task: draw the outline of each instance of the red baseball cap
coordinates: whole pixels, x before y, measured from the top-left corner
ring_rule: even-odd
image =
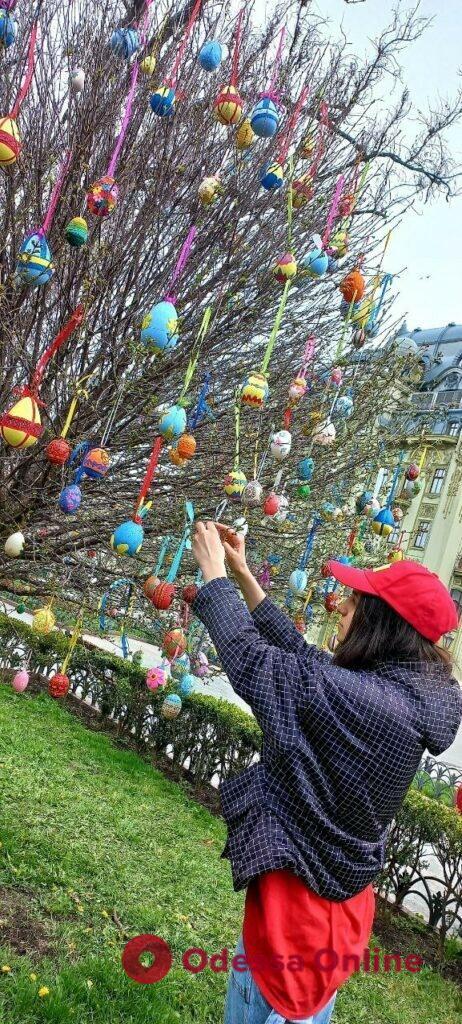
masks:
[[[458,615],[456,607],[447,589],[437,575],[419,563],[411,560],[404,560],[372,569],[360,569],[333,560],[328,562],[329,573],[340,582],[356,591],[378,597],[388,604],[423,636],[435,643],[444,634],[458,627]]]

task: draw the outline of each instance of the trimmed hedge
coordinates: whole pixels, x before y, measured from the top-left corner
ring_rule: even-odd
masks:
[[[70,676],[73,693],[97,710],[102,722],[116,723],[118,733],[134,742],[139,750],[148,749],[155,755],[169,755],[174,766],[188,769],[198,789],[211,782],[218,783],[244,769],[258,757],[261,743],[261,732],[255,720],[245,712],[228,702],[197,693],[185,698],[180,716],[173,721],[162,718],[160,710],[166,691],[157,696],[145,687],[145,671],[136,664],[121,659],[82,641],[77,644],[73,655]],[[389,831],[386,863],[377,888],[400,908],[406,896],[418,894],[426,906],[429,926],[439,928],[442,955],[446,934],[451,930],[462,935],[462,817],[455,809],[427,796],[415,786],[410,788],[400,811]],[[69,638],[57,630],[47,637],[38,636],[28,625],[0,613],[1,666],[5,674],[19,668],[25,657],[30,660],[30,670],[41,686],[61,663],[68,649]],[[435,880],[434,871],[428,869],[428,858],[431,854],[439,861],[438,870],[444,881]]]

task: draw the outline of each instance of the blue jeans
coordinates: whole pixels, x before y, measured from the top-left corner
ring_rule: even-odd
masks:
[[[287,1019],[274,1010],[261,993],[252,976],[250,969],[243,971],[236,971],[232,966],[229,978],[225,1009],[225,1019],[224,1024],[285,1024]],[[295,1023],[297,1024],[330,1024],[336,996],[336,992],[327,1005],[315,1015]],[[234,956],[245,955],[243,943],[241,934]]]

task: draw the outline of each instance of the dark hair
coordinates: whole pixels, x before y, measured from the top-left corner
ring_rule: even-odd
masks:
[[[452,663],[450,653],[427,639],[380,598],[361,593],[346,638],[335,648],[334,663],[342,667],[357,669],[371,667],[380,662],[396,662],[394,661],[438,663],[451,671]]]

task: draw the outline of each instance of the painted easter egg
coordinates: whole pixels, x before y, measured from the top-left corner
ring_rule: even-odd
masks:
[[[22,532],[19,531],[11,534],[7,539],[4,546],[5,554],[12,559],[20,556],[23,550],[25,543],[25,539]]]
[[[208,72],[213,72],[218,68],[223,58],[223,48],[221,44],[218,40],[209,40],[204,44],[199,52],[198,59],[201,67]]]
[[[178,328],[178,315],[175,306],[169,301],[161,301],[153,306],[142,322],[141,337],[142,343],[148,345],[153,352],[157,354],[173,349],[177,344],[179,339]]]
[[[292,436],[290,432],[286,430],[280,430],[273,434],[270,445],[270,450],[272,457],[278,461],[284,460],[290,453],[292,442]]]
[[[167,719],[174,719],[180,714],[182,703],[180,696],[176,694],[170,694],[166,696],[161,708],[161,716]]]
[[[163,117],[171,116],[174,112],[175,108],[176,96],[175,91],[171,86],[164,84],[154,91],[150,97],[150,105],[152,110],[156,116]]]
[[[159,432],[166,440],[170,441],[180,437],[185,432],[187,419],[186,409],[179,405],[173,405],[162,417],[159,424]]]
[[[234,501],[239,501],[241,498],[247,483],[247,479],[244,473],[240,470],[233,470],[225,477],[223,485],[225,493]]]
[[[135,556],[141,549],[144,538],[144,531],[141,523],[136,523],[132,520],[128,520],[116,528],[111,537],[111,548],[119,555]]]
[[[264,407],[267,401],[269,394],[269,389],[267,377],[259,372],[251,371],[244,380],[241,391],[240,399],[242,405],[258,410]]]
[[[21,150],[21,142],[16,121],[13,117],[4,117],[0,119],[0,166],[8,166],[16,162],[18,156]]]
[[[277,132],[281,118],[280,112],[274,101],[268,96],[262,96],[254,107],[250,116],[251,127],[255,135],[261,138],[272,138]]]
[[[15,692],[20,693],[24,692],[28,685],[29,681],[29,673],[24,669],[23,669],[16,673],[11,681],[11,685]]]
[[[76,484],[71,484],[64,488],[60,493],[58,501],[60,510],[68,514],[75,514],[78,510],[81,504],[82,494],[80,487]]]
[[[55,465],[64,465],[68,460],[71,453],[71,446],[66,439],[62,437],[58,437],[53,439],[48,445],[45,451],[48,461]]]
[[[52,276],[54,271],[51,252],[46,237],[41,230],[27,235],[20,248],[16,265],[16,272],[22,283],[34,286],[42,286],[48,283]]]

